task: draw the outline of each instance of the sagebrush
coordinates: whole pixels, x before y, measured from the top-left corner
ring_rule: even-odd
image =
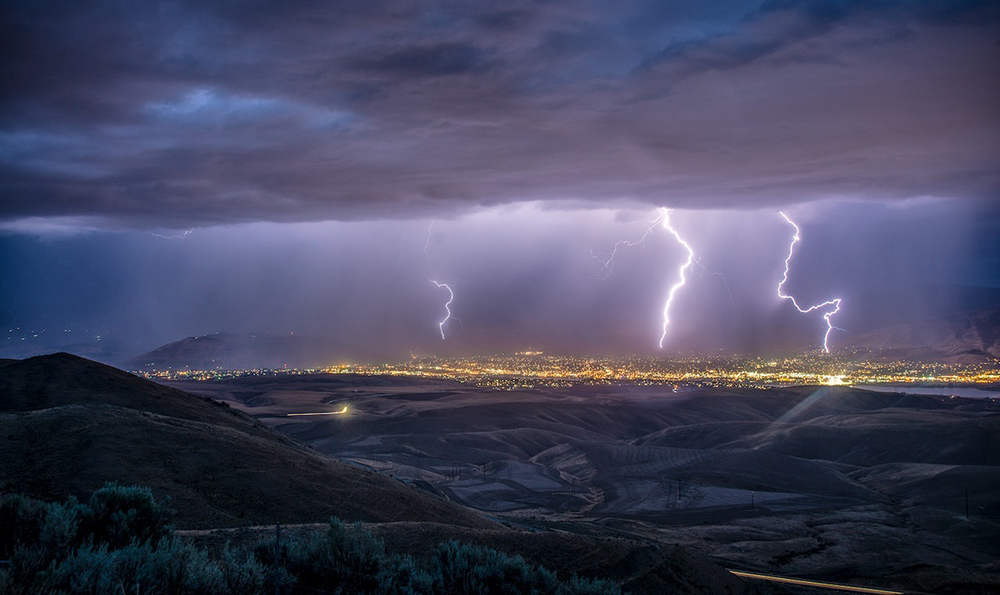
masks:
[[[109,484],[96,491],[85,503],[73,498],[61,503],[47,503],[17,494],[0,496],[0,562],[0,592],[14,595],[42,593],[110,595],[133,594],[235,594],[274,593],[276,581],[280,593],[393,593],[410,594],[450,593],[595,595],[621,592],[616,582],[575,577],[564,580],[551,571],[490,548],[453,542],[441,543],[433,555],[419,559],[386,551],[385,544],[359,525],[349,526],[334,517],[325,531],[283,540],[277,552],[271,540],[246,549],[228,547],[212,554],[173,534],[174,513],[166,502],[157,502],[148,488]]]

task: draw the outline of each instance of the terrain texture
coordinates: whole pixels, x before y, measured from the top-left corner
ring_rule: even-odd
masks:
[[[169,388],[72,355],[60,354],[0,362],[0,492],[22,492],[41,498],[62,499],[70,495],[82,497],[110,481],[148,486],[159,496],[169,496],[179,512],[178,521],[180,527],[210,527],[283,522],[317,522],[336,515],[346,519],[375,521],[420,520],[484,527],[494,525],[483,516],[380,475],[327,457],[273,430],[248,415],[226,405]]]
[[[525,523],[466,507],[428,481],[403,481],[382,469],[351,458],[336,460],[248,415],[241,408],[145,380],[66,353],[20,360],[0,360],[0,493],[23,493],[40,499],[61,500],[69,496],[84,497],[107,482],[148,486],[158,499],[167,496],[177,512],[177,525],[188,539],[221,545],[242,542],[252,547],[257,540],[272,536],[276,521],[295,532],[323,531],[330,516],[364,522],[395,551],[419,555],[434,551],[439,543],[453,539],[493,547],[557,571],[561,577],[580,576],[614,579],[628,592],[753,593],[771,591],[745,583],[702,554],[617,532],[562,531]]]
[[[409,378],[315,375],[271,377],[182,384],[183,388],[230,403],[275,428],[322,451],[519,524],[595,536],[617,535],[660,545],[675,544],[706,555],[731,568],[926,592],[989,592],[1000,587],[1000,524],[1000,404],[992,401],[870,392],[841,387],[802,387],[762,390],[719,389],[676,393],[661,387],[612,386],[502,392],[475,389],[456,383]]]

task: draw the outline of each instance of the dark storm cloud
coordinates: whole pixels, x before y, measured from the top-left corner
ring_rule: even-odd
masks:
[[[930,195],[962,199],[994,200],[1000,190],[1000,46],[1000,11],[993,2],[566,2],[461,3],[243,3],[11,2],[0,13],[0,219],[88,217],[113,225],[174,226],[265,220],[406,218],[461,213],[482,205],[531,200],[552,200],[594,205],[624,202],[703,208],[778,205],[824,198],[896,199]]]
[[[737,68],[778,52],[803,40],[827,34],[838,24],[859,20],[880,21],[879,34],[870,36],[864,43],[872,45],[894,42],[916,33],[913,28],[916,24],[969,24],[976,21],[996,22],[1000,17],[1000,7],[996,3],[980,0],[916,3],[905,0],[867,1],[821,0],[809,2],[798,2],[791,0],[773,0],[764,3],[757,12],[750,14],[731,30],[720,35],[671,44],[642,61],[645,68],[661,63],[675,63],[696,72],[707,69],[722,69]],[[832,54],[814,58],[821,62],[836,59]],[[808,60],[810,56],[802,54],[801,59]]]
[[[489,67],[489,62],[481,49],[471,44],[451,42],[427,46],[416,46],[393,50],[386,54],[358,59],[353,63],[361,69],[401,76],[433,76],[481,72]]]

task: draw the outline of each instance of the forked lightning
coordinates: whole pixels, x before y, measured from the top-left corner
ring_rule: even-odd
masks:
[[[833,305],[833,309],[824,313],[823,317],[827,325],[826,331],[823,338],[823,347],[825,352],[829,353],[829,336],[834,329],[843,330],[832,324],[831,318],[840,311],[842,298],[834,298],[806,308],[802,308],[794,297],[783,292],[783,285],[787,282],[791,260],[794,254],[794,247],[800,240],[800,228],[784,212],[778,212],[795,230],[789,249],[788,255],[785,260],[785,266],[782,279],[777,288],[777,294],[781,299],[790,300],[796,309],[801,313],[807,313]]]

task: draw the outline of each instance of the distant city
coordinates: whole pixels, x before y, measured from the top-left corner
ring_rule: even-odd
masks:
[[[409,361],[374,365],[344,364],[320,368],[180,370],[135,370],[137,374],[156,380],[210,380],[254,376],[314,374],[318,373],[405,376],[452,380],[484,388],[503,390],[562,387],[580,385],[607,385],[626,384],[652,386],[669,386],[676,390],[695,388],[764,388],[795,385],[902,385],[926,387],[1000,387],[1000,362],[946,363],[882,359],[877,352],[846,350],[830,354],[819,351],[778,358],[752,356],[659,358],[648,356],[615,356],[583,357],[552,355],[537,351],[470,357],[413,356]]]

